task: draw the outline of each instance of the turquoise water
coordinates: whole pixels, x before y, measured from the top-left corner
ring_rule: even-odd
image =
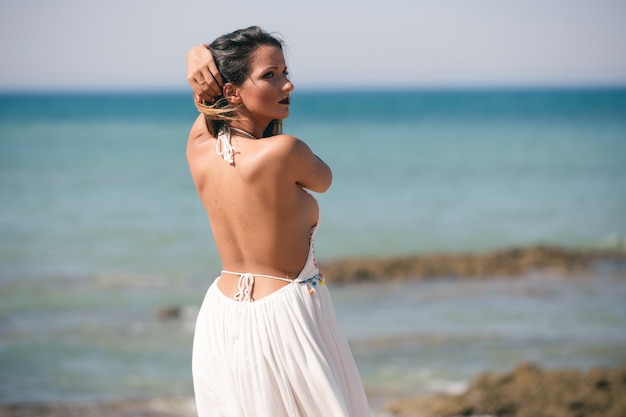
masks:
[[[302,93],[294,96],[293,115],[286,123],[286,130],[303,138],[334,170],[334,185],[322,197],[324,227],[319,237],[318,257],[327,259],[347,256],[439,251],[472,251],[535,243],[551,243],[569,246],[595,246],[624,242],[626,229],[626,91],[480,93]],[[205,214],[196,197],[184,160],[186,135],[196,113],[187,95],[153,95],[0,97],[0,181],[1,273],[16,276],[121,271],[185,273],[219,269]]]
[[[188,94],[0,95],[0,400],[100,399],[190,393],[189,355],[195,311],[208,284],[220,268],[205,215],[196,196],[185,163],[185,138],[196,113]],[[626,90],[575,91],[296,92],[285,131],[301,137],[334,169],[334,185],[321,197],[322,219],[316,251],[321,261],[355,255],[378,255],[438,251],[476,251],[547,242],[570,247],[624,247],[626,234]],[[526,358],[553,366],[587,366],[624,364],[626,312],[620,303],[626,293],[623,268],[614,272],[599,270],[579,279],[565,280],[550,276],[467,284],[444,282],[334,288],[338,317],[350,339],[368,390],[379,393],[461,386],[479,370],[504,368]],[[184,306],[184,321],[158,321],[154,311],[168,305]]]

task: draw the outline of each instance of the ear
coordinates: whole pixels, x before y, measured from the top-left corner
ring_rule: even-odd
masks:
[[[226,82],[223,87],[223,94],[225,99],[231,104],[237,105],[241,104],[242,100],[240,95],[239,90],[236,86],[229,82]]]

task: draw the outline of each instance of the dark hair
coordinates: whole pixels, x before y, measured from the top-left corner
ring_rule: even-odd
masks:
[[[258,47],[264,45],[277,47],[282,50],[282,41],[261,29],[257,26],[253,26],[248,28],[238,30],[215,39],[208,47],[214,58],[217,67],[225,82],[229,82],[238,86],[242,84],[249,75],[251,58]]]
[[[229,82],[237,86],[241,86],[251,72],[250,64],[253,55],[260,46],[273,46],[283,50],[283,41],[257,26],[252,26],[245,29],[238,30],[215,39],[208,47],[213,56],[216,65],[225,83]],[[209,131],[212,135],[216,135],[220,128],[225,124],[236,119],[233,113],[236,109],[231,106],[223,96],[218,96],[214,102],[209,104],[197,103],[198,109],[204,114]],[[272,120],[263,133],[263,137],[279,134],[282,129],[282,120]]]

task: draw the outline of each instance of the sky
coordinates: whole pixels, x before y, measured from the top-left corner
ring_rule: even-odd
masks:
[[[186,86],[185,54],[192,45],[209,42],[223,34],[252,24],[280,34],[287,44],[286,57],[296,88],[419,88],[585,86],[626,86],[626,0],[620,0],[288,0],[201,1],[195,0],[0,0],[0,91],[115,90],[185,90]]]

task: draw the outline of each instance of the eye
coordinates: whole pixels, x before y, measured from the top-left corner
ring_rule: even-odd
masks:
[[[270,72],[267,73],[262,76],[264,77],[262,78],[269,79],[273,78],[274,74],[274,73],[270,71]]]
[[[288,78],[289,78],[290,73],[289,73],[288,69],[286,69],[283,71],[283,75]]]

